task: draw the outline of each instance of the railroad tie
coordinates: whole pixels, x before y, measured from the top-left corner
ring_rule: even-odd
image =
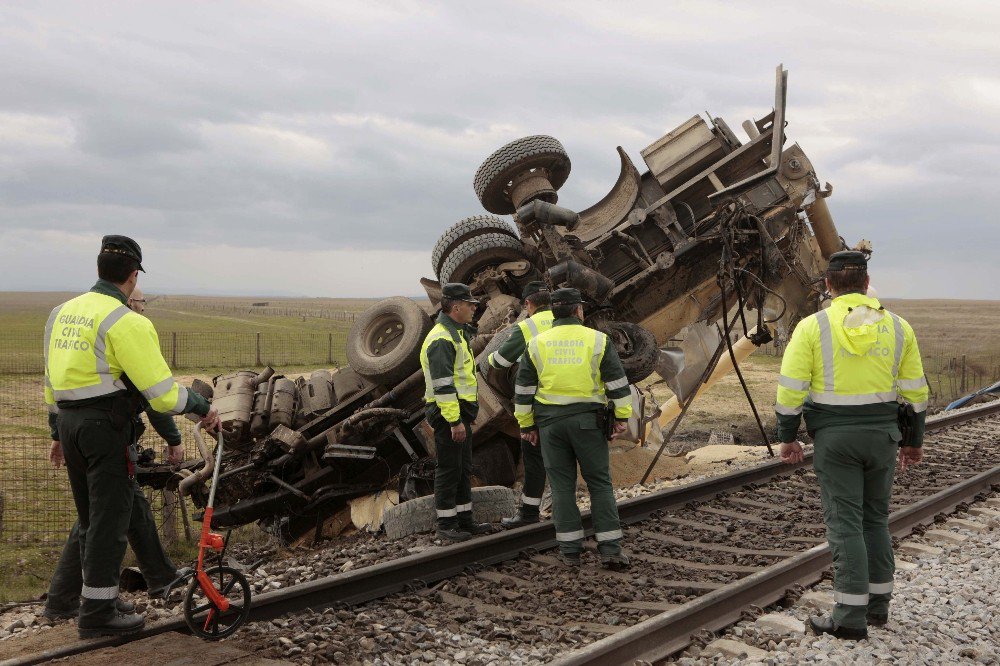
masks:
[[[578,627],[588,632],[609,635],[619,632],[627,627],[624,626],[616,626],[580,621],[573,621],[568,624],[565,620],[559,620],[526,612],[508,609],[508,608],[487,603],[448,592],[439,591],[440,599],[450,605],[460,608],[465,608],[471,605],[478,611],[494,616],[516,618],[523,622],[537,626],[568,628]]]
[[[799,554],[795,551],[781,550],[751,549],[712,543],[695,542],[680,538],[642,530],[639,535],[655,540],[682,547],[744,555],[759,555],[773,557],[789,557]]]
[[[685,589],[698,590],[706,592],[721,588],[725,584],[715,582],[668,579],[646,576],[651,583],[656,586],[677,589]],[[636,578],[641,574],[607,570],[596,566],[585,565],[580,568],[590,574],[598,575],[607,578],[612,578],[626,582],[634,583]],[[538,555],[532,557],[530,561],[548,567],[556,567],[566,571],[566,566],[554,556]],[[629,551],[630,557],[634,555]]]

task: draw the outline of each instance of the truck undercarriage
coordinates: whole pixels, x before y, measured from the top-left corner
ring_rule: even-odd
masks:
[[[499,149],[485,160],[474,177],[474,189],[487,213],[458,221],[438,240],[431,254],[434,277],[420,280],[433,307],[438,305],[443,282],[465,282],[484,303],[478,316],[480,335],[472,341],[480,373],[480,412],[473,429],[474,476],[482,484],[512,485],[516,479],[519,431],[511,413],[511,374],[491,371],[483,361],[508,336],[510,326],[522,315],[519,295],[526,282],[543,279],[552,288],[572,285],[585,295],[587,324],[606,332],[615,343],[633,385],[657,370],[677,392],[685,345],[725,314],[738,310],[746,333],[756,323],[755,344],[767,342],[772,331],[790,331],[798,320],[820,307],[822,274],[829,254],[844,248],[825,203],[831,189],[822,187],[809,159],[797,144],[784,147],[786,71],[777,67],[773,110],[762,119],[743,122],[749,141],[741,142],[723,119],[694,116],[641,151],[647,170],[640,172],[620,146],[620,173],[611,191],[596,204],[578,212],[558,205],[558,191],[570,175],[571,163],[560,141],[548,136],[523,137]],[[427,459],[434,456],[433,436],[423,417],[423,381],[418,359],[420,344],[432,325],[431,313],[415,301],[397,296],[375,304],[356,321],[348,340],[348,367],[294,380],[272,373],[245,370],[222,375],[200,389],[212,393],[223,422],[227,450],[213,517],[217,526],[234,526],[257,520],[290,537],[308,530],[353,498],[398,484],[402,500],[426,491]],[[206,500],[203,479],[212,454],[205,450],[201,459],[176,466],[146,465],[139,470],[140,484],[159,488],[180,485],[199,507]],[[688,369],[699,363],[689,355]]]

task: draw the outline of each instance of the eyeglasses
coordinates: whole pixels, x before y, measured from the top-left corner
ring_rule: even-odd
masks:
[[[147,303],[147,299],[129,299],[130,302],[143,304]]]

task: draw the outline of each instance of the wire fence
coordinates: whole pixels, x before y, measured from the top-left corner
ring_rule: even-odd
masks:
[[[19,546],[27,545],[52,546],[63,543],[77,515],[65,467],[57,469],[49,462],[50,437],[34,435],[5,435],[0,437],[0,525],[0,544]],[[167,545],[174,543],[184,535],[188,541],[197,537],[198,525],[184,525],[178,500],[174,494],[147,488],[145,493],[152,507],[162,540]],[[144,435],[139,446],[162,448],[162,442],[157,443],[157,435]],[[197,513],[189,499],[185,499],[188,517]]]
[[[328,309],[320,307],[313,308],[287,305],[273,304],[269,301],[245,302],[221,302],[217,299],[203,300],[162,296],[153,299],[158,305],[174,309],[197,310],[214,313],[234,315],[254,315],[259,316],[313,318],[352,323],[361,312]]]
[[[187,332],[168,332],[160,335],[160,350],[172,369],[198,368],[241,368],[245,367],[317,365],[338,366],[346,362],[347,331],[310,333],[231,332],[217,333]],[[41,334],[0,336],[0,374],[32,374],[45,373]]]

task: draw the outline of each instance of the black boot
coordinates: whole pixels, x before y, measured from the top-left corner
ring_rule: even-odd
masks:
[[[80,626],[78,630],[80,639],[96,638],[102,636],[112,636],[128,634],[136,632],[142,629],[145,623],[145,616],[133,613],[127,614],[115,611],[113,617],[106,622],[98,626]]]
[[[829,634],[837,638],[847,640],[858,640],[867,639],[868,635],[867,628],[862,629],[845,627],[837,625],[830,617],[813,616],[809,618],[809,623],[817,636],[823,633]]]
[[[505,518],[501,520],[501,526],[506,529],[511,529],[540,522],[539,513],[536,507],[534,511],[527,511],[525,505],[521,505],[517,516],[512,518]]]
[[[183,567],[176,570],[174,579],[166,585],[149,589],[147,593],[149,597],[154,599],[159,598],[165,598],[168,593],[182,588],[186,578],[190,577],[195,571],[189,567]]]
[[[623,552],[616,555],[601,555],[601,566],[606,569],[614,571],[622,571],[628,569],[630,566],[630,560]]]
[[[880,627],[886,625],[888,621],[888,613],[881,614],[877,613],[871,613],[867,615],[867,625],[872,626]]]
[[[48,619],[55,621],[59,620],[75,618],[79,616],[79,607],[72,609],[67,609],[63,610],[52,608],[46,605],[41,614]],[[116,610],[121,613],[130,614],[135,612],[135,604],[119,597],[116,600]]]
[[[456,518],[451,517],[449,518],[438,518],[436,535],[438,539],[447,542],[461,542],[470,539],[473,534],[460,528]]]
[[[557,556],[560,562],[568,567],[575,568],[581,567],[582,564],[580,552],[570,553],[559,552]]]
[[[469,533],[472,535],[479,535],[491,533],[493,529],[492,525],[488,523],[479,523],[474,520],[471,511],[458,513],[458,529]]]

